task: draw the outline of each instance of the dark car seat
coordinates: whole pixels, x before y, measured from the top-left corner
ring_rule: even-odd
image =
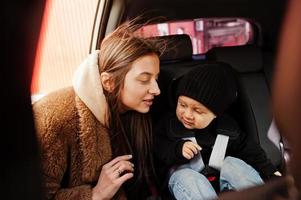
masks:
[[[245,46],[225,47],[219,47],[211,49],[206,55],[208,60],[226,62],[232,66],[239,74],[240,86],[239,109],[243,111],[241,121],[244,127],[244,130],[257,141],[258,141],[274,165],[280,169],[283,167],[283,153],[281,142],[281,137],[277,132],[273,132],[271,136],[274,141],[267,137],[273,121],[270,105],[271,98],[270,87],[270,83],[272,80],[272,76],[273,66],[267,66],[272,64],[271,58],[265,57],[261,49],[258,47],[250,45]]]
[[[193,57],[192,52],[192,44],[189,36],[184,34],[182,35],[177,35],[163,36],[161,39],[167,40],[167,49],[164,54],[160,58],[160,74],[158,82],[159,86],[161,90],[159,97],[155,98],[154,105],[152,106],[151,113],[154,127],[156,127],[157,122],[159,122],[161,117],[167,112],[171,110],[175,112],[176,106],[176,101],[175,92],[178,82],[183,75],[189,71],[197,67],[201,67],[205,65],[226,65],[225,63],[213,61],[207,61],[200,56],[196,61]],[[165,198],[170,198],[166,184],[166,174],[168,170],[163,168],[161,162],[155,158],[156,170],[158,174],[159,182]]]
[[[167,111],[171,110],[175,110],[176,99],[173,91],[175,90],[179,79],[186,73],[192,69],[207,64],[229,64],[238,72],[239,84],[238,100],[227,112],[236,118],[243,130],[251,137],[260,144],[275,166],[281,169],[283,164],[283,156],[281,152],[281,137],[276,137],[274,143],[269,139],[267,133],[272,123],[272,115],[270,109],[270,85],[273,70],[269,58],[263,61],[263,54],[259,47],[251,46],[223,47],[215,48],[211,50],[205,56],[197,57],[202,59],[195,60],[192,54],[192,45],[189,35],[174,35],[161,37],[168,41],[167,50],[160,58],[160,74],[158,83],[161,90],[161,95],[155,101],[151,112],[154,126]],[[160,163],[158,168],[160,168]]]

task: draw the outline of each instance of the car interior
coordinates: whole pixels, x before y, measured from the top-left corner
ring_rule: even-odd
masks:
[[[285,152],[289,147],[282,143],[284,139],[279,132],[274,131],[271,135],[267,135],[273,123],[273,115],[271,109],[272,85],[275,68],[275,61],[282,22],[286,5],[286,1],[282,0],[269,0],[265,1],[255,0],[251,1],[247,0],[185,0],[105,0],[99,1],[92,34],[90,46],[90,51],[98,49],[102,39],[124,21],[132,19],[138,16],[142,16],[146,20],[148,19],[159,18],[160,22],[171,22],[183,20],[200,19],[209,19],[216,18],[220,19],[231,18],[238,18],[243,19],[251,25],[253,32],[253,37],[243,45],[235,46],[216,46],[201,54],[194,54],[193,43],[190,36],[184,33],[159,36],[156,36],[168,41],[167,51],[160,57],[160,68],[159,85],[161,90],[161,94],[155,101],[151,111],[152,120],[154,124],[160,120],[160,116],[169,110],[175,108],[175,97],[173,92],[177,86],[178,79],[190,70],[205,64],[216,63],[222,65],[226,63],[236,70],[239,80],[239,85],[238,98],[234,105],[227,111],[238,121],[242,129],[259,143],[273,163],[281,172],[285,171],[287,161],[284,156]],[[163,190],[164,198],[171,198],[166,192],[166,188],[158,188]],[[24,98],[29,102],[29,96],[27,93]],[[29,171],[28,175],[36,175],[36,173]],[[34,124],[31,123],[29,128],[31,132]],[[35,144],[35,139],[29,143]],[[30,112],[26,114],[27,118],[31,113]],[[35,185],[40,180],[36,179]],[[32,196],[39,196],[41,193]],[[32,190],[32,194],[37,191]],[[27,169],[22,172],[28,172]],[[34,153],[34,157],[38,156]]]
[[[281,147],[281,137],[274,135],[278,140],[274,144],[268,137],[268,130],[272,122],[272,117],[269,110],[270,92],[267,80],[263,71],[262,56],[259,48],[252,46],[226,47],[220,47],[211,49],[206,55],[206,59],[198,60],[193,60],[192,55],[192,46],[188,35],[180,35],[164,36],[165,39],[174,41],[170,43],[172,47],[172,53],[168,52],[162,55],[161,60],[159,81],[159,86],[161,89],[161,95],[156,99],[151,111],[154,125],[154,127],[164,113],[175,109],[176,100],[174,92],[177,86],[178,79],[190,70],[196,67],[201,67],[205,64],[229,64],[238,72],[239,84],[238,99],[226,112],[234,117],[239,123],[243,131],[247,132],[248,136],[256,140],[265,151],[272,162],[281,171],[283,171],[284,165],[284,159]]]
[[[160,37],[170,42],[166,52],[161,57],[159,84],[161,91],[161,95],[157,98],[151,111],[154,124],[158,121],[164,112],[171,109],[175,109],[175,100],[173,92],[180,77],[191,69],[210,63],[228,64],[238,72],[239,83],[239,88],[238,99],[228,112],[237,119],[243,131],[247,132],[248,136],[253,138],[259,143],[273,163],[282,173],[285,168],[284,152],[288,147],[283,148],[282,136],[276,131],[268,136],[268,132],[273,121],[273,116],[271,110],[271,86],[273,79],[273,73],[275,69],[275,62],[277,43],[282,16],[285,5],[284,1],[277,1],[272,3],[269,1],[262,2],[258,1],[221,1],[217,0],[211,1],[198,1],[192,0],[184,2],[182,1],[131,1],[129,0],[125,2],[125,10],[119,21],[130,19],[143,13],[147,13],[147,17],[159,17],[163,16],[167,21],[204,18],[225,18],[234,17],[243,18],[251,24],[253,31],[253,39],[244,45],[236,46],[217,46],[202,54],[194,55],[193,52],[192,42],[187,34],[163,36]],[[265,14],[268,7],[269,14]]]
[[[94,30],[99,28],[100,30],[92,42],[91,49],[96,48],[99,44],[104,36],[113,30],[116,26],[124,21],[132,19],[138,16],[142,16],[146,21],[158,18],[157,23],[170,23],[178,21],[205,19],[203,20],[218,19],[213,21],[226,20],[233,18],[242,19],[250,24],[252,31],[252,37],[248,41],[241,45],[226,45],[216,44],[212,46],[206,51],[196,54],[193,45],[193,38],[183,31],[151,36],[156,36],[168,41],[167,49],[160,58],[160,74],[158,82],[161,90],[161,94],[155,101],[151,110],[151,114],[154,125],[160,120],[160,116],[166,112],[175,108],[175,99],[173,95],[179,78],[190,70],[208,63],[228,64],[237,72],[239,81],[238,99],[228,111],[239,123],[243,131],[258,142],[276,167],[282,172],[284,171],[286,162],[284,158],[284,154],[288,147],[283,145],[282,137],[279,132],[275,131],[268,135],[271,129],[273,122],[273,116],[271,110],[271,86],[273,79],[273,73],[275,69],[275,62],[279,33],[285,8],[285,1],[261,1],[257,0],[251,1],[231,0],[227,1],[219,0],[207,1],[191,0],[187,1],[175,0],[174,1],[166,0],[140,1],[142,0],[126,0],[124,1],[112,1],[104,7],[103,16],[102,21],[95,25]]]

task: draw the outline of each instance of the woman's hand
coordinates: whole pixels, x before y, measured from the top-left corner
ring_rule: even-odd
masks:
[[[95,200],[110,199],[113,197],[124,182],[133,177],[134,166],[129,160],[133,157],[130,155],[125,155],[123,156],[119,156],[115,158],[111,161],[103,166],[100,174],[98,182],[94,188],[92,190],[92,199]]]
[[[182,149],[182,154],[185,158],[189,160],[193,158],[194,156],[195,155],[199,153],[199,152],[202,148],[197,144],[190,141],[188,141],[184,143]]]

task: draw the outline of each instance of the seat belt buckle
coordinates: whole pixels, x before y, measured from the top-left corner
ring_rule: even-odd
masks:
[[[215,176],[208,176],[207,178],[209,182],[212,182],[216,181],[217,177]]]

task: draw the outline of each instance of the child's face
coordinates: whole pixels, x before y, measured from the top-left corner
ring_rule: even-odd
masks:
[[[216,116],[215,114],[202,104],[199,102],[191,98],[184,96],[179,96],[176,110],[176,114],[179,121],[188,129],[202,129],[207,127]]]

